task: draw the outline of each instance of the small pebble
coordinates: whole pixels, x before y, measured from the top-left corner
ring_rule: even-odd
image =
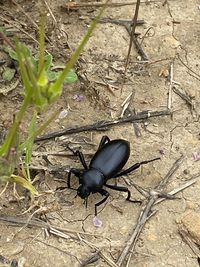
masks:
[[[84,95],[76,95],[78,94],[74,95],[73,99],[77,101],[78,102],[80,102],[84,100],[85,99]]]
[[[95,216],[93,219],[93,223],[95,227],[101,227],[103,223],[102,222],[99,218]]]
[[[194,151],[192,154],[194,161],[196,161],[200,160],[200,155],[199,151]]]
[[[68,114],[68,109],[65,109],[61,111],[58,117],[60,119],[61,119],[65,118]]]
[[[165,155],[166,153],[166,149],[165,148],[161,148],[159,151],[159,152],[161,155]]]

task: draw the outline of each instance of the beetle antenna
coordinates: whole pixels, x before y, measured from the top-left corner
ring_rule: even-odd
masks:
[[[77,189],[73,188],[69,187],[71,188],[67,187],[68,188],[72,190],[77,191]]]

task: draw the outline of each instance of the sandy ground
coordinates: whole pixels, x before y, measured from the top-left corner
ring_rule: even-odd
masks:
[[[124,68],[130,39],[125,27],[109,23],[99,24],[82,54],[77,69],[79,80],[76,84],[65,86],[61,99],[50,108],[51,112],[60,107],[64,109],[70,108],[66,117],[52,123],[45,132],[48,133],[70,127],[87,125],[103,120],[110,120],[118,118],[122,111],[122,103],[132,92],[132,97],[128,110],[134,112],[166,110],[169,105],[169,92],[171,96],[171,116],[154,117],[135,123],[122,124],[103,131],[82,132],[43,142],[37,143],[34,150],[33,165],[46,166],[41,154],[64,152],[71,154],[66,149],[66,144],[70,143],[71,147],[82,150],[88,161],[97,148],[102,135],[107,135],[112,139],[122,138],[128,140],[131,146],[131,155],[126,167],[130,166],[137,162],[161,156],[161,160],[146,165],[128,176],[118,179],[118,184],[128,186],[134,199],[143,200],[141,205],[135,204],[125,201],[126,193],[109,190],[110,196],[107,202],[98,209],[98,217],[102,222],[102,227],[95,227],[93,223],[94,211],[94,204],[101,200],[101,195],[95,194],[89,198],[87,210],[79,197],[75,198],[76,192],[68,189],[58,193],[44,194],[30,202],[26,191],[17,186],[18,192],[24,199],[18,200],[14,197],[11,183],[4,193],[0,195],[0,216],[23,217],[25,221],[32,217],[46,220],[50,224],[61,227],[65,236],[54,235],[41,227],[25,226],[22,230],[20,225],[0,220],[0,266],[10,266],[10,262],[15,258],[20,266],[46,267],[54,265],[59,267],[70,266],[80,266],[80,263],[100,250],[98,260],[90,266],[119,266],[114,265],[131,235],[141,211],[147,204],[149,200],[137,192],[132,183],[133,182],[149,192],[158,185],[182,154],[182,162],[163,190],[169,192],[187,182],[199,173],[200,134],[199,125],[199,106],[200,100],[199,77],[199,1],[176,0],[168,1],[147,1],[140,6],[139,18],[144,20],[145,24],[137,27],[136,31],[140,34],[138,39],[149,59],[148,63],[143,63],[140,56],[134,46],[131,52],[125,83],[121,92]],[[129,265],[136,267],[159,267],[163,266],[186,267],[199,267],[197,256],[199,252],[192,249],[180,234],[180,229],[184,228],[195,243],[200,242],[198,236],[200,192],[200,184],[198,180],[194,184],[177,194],[177,199],[167,200],[153,207],[151,211],[157,211],[147,222],[136,242]],[[67,44],[74,50],[84,35],[92,19],[98,12],[98,8],[83,8],[68,12],[60,8],[66,2],[48,0],[57,22],[56,26],[51,16],[48,17],[47,34],[52,43],[46,46],[55,58],[55,65],[66,63],[71,52]],[[22,29],[36,39],[36,31],[31,24],[30,18],[38,22],[38,5],[28,1],[18,2],[28,15],[29,19],[15,5],[3,2],[1,7],[0,24],[10,29],[11,37],[16,34],[26,43],[36,48],[36,43],[20,30]],[[18,109],[23,99],[22,88],[20,83],[14,90],[0,96],[0,117],[2,134],[9,125],[13,115]],[[57,187],[66,185],[67,173],[51,173],[44,171],[37,173],[38,179],[36,186],[41,193],[50,190],[54,191]],[[107,8],[103,17],[131,20],[133,16],[135,5]],[[49,156],[48,159],[56,166],[65,166],[67,171],[70,167],[82,168],[80,162],[74,157],[61,157]],[[8,59],[2,47],[0,54],[1,60]],[[12,86],[2,81],[0,90]],[[73,187],[78,188],[78,180],[73,178]],[[49,111],[40,117],[40,121],[44,121]],[[77,96],[81,97],[81,101],[77,101]],[[64,181],[55,181],[59,177]],[[26,132],[26,122],[23,126]],[[32,210],[26,211],[32,206]]]

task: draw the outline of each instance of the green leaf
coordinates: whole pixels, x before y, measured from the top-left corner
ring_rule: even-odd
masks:
[[[15,175],[11,175],[10,179],[9,180],[13,182],[17,183],[21,185],[25,188],[29,190],[32,194],[37,195],[38,195],[38,191],[36,189],[32,184],[31,182],[20,176]]]
[[[8,47],[8,48],[5,49],[6,53],[7,51],[11,59],[18,61],[18,57],[16,52],[12,49]]]
[[[48,69],[47,74],[48,80],[51,82],[55,80],[56,80],[57,76],[58,78],[57,72],[49,70]]]
[[[73,83],[77,81],[78,79],[78,77],[75,71],[73,70],[75,69],[71,69],[68,73],[65,79],[65,82],[68,83]]]
[[[75,71],[73,70],[75,69],[70,69],[65,78],[64,83],[70,83],[68,84],[75,83],[78,79],[78,77]],[[57,72],[57,77],[59,77],[59,75],[60,75],[62,71],[58,71],[60,72]]]
[[[16,70],[8,67],[6,67],[2,75],[3,80],[7,81],[11,81],[14,77],[16,71],[14,71]]]
[[[76,82],[78,79],[78,77],[76,73],[72,68],[67,75],[64,81],[64,83],[68,83],[70,84]],[[48,72],[47,70],[47,76],[49,81],[54,81],[61,75],[62,71],[57,71],[59,72],[49,70]]]

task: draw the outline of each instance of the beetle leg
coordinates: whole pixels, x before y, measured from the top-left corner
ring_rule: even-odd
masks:
[[[82,172],[82,171],[78,169],[73,168],[69,170],[67,181],[67,187],[70,188],[71,188],[70,182],[71,180],[71,175],[72,173],[77,177],[79,178],[79,183],[81,183],[80,176]]]
[[[116,178],[127,174],[137,169],[142,165],[147,164],[154,161],[161,159],[159,157],[151,160],[144,161],[137,163],[136,163],[132,166],[127,169],[120,172],[113,177],[114,178]]]
[[[131,194],[130,190],[126,187],[111,185],[105,184],[104,186],[108,187],[109,188],[117,191],[126,192],[128,193],[128,195],[126,199],[127,200],[131,202],[137,203],[141,203],[141,201],[136,200],[132,200],[130,199],[131,195]]]
[[[105,196],[105,198],[104,198],[99,202],[95,204],[95,216],[97,216],[97,207],[104,203],[106,201],[110,194],[108,194],[110,193],[103,189],[99,190],[98,193],[99,193],[103,196]]]
[[[83,166],[86,171],[88,168],[88,167],[85,160],[83,153],[78,150],[74,151],[73,149],[68,146],[67,147],[74,155],[79,157],[79,159]]]
[[[105,135],[104,137],[103,135],[99,144],[98,150],[104,146],[107,142],[110,142],[110,138],[109,137]]]
[[[83,153],[77,150],[76,153],[78,156],[80,160],[80,161],[82,164],[85,170],[89,169],[88,168],[88,167],[85,160]]]
[[[88,197],[87,196],[84,200],[85,207],[87,208],[88,201]]]

